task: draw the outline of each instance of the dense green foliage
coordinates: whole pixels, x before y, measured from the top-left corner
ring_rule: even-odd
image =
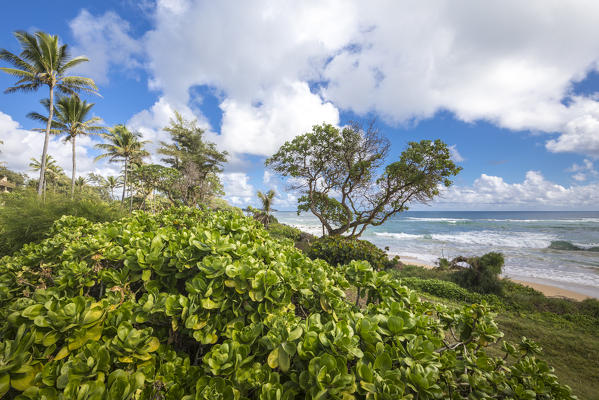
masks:
[[[54,222],[64,215],[70,215],[84,217],[93,222],[101,222],[114,220],[120,218],[124,215],[121,209],[93,197],[72,200],[65,194],[56,194],[48,193],[45,200],[40,199],[31,190],[1,195],[0,202],[4,204],[0,208],[0,256],[11,254],[22,247],[25,243],[38,242],[47,237],[48,233]]]
[[[288,225],[277,223],[279,222],[271,222],[268,227],[268,231],[273,238],[280,239],[284,238],[292,240],[294,242],[299,241],[303,233],[298,229]]]
[[[218,150],[215,144],[206,140],[204,130],[199,127],[196,120],[190,121],[185,120],[179,113],[175,111],[175,117],[170,120],[170,125],[163,130],[171,135],[172,143],[161,142],[161,148],[157,151],[166,157],[161,159],[168,164],[174,172],[161,188],[171,201],[189,206],[208,203],[212,197],[223,194],[219,173],[222,172],[222,166],[227,160],[228,154]]]
[[[310,258],[315,259],[322,259],[333,265],[344,265],[348,264],[353,260],[358,260],[367,261],[377,270],[382,270],[390,268],[396,265],[399,260],[398,256],[391,259],[389,259],[386,253],[370,242],[364,240],[352,239],[336,236],[325,236],[312,243],[307,253]]]
[[[397,161],[384,166],[385,159],[388,155],[389,143],[372,125],[365,131],[359,124],[353,124],[340,129],[330,124],[314,125],[311,131],[298,136],[282,145],[276,153],[266,160],[266,165],[277,173],[290,180],[291,186],[301,194],[298,200],[298,212],[310,211],[317,217],[328,235],[345,235],[358,238],[370,224],[376,226],[383,224],[389,217],[407,210],[410,203],[430,201],[438,195],[440,187],[452,185],[451,177],[457,175],[461,169],[453,163],[448,146],[440,140],[430,141],[410,142]]]
[[[491,357],[482,350],[502,337],[485,304],[453,309],[424,302],[385,272],[375,272],[367,263],[354,261],[344,267],[332,267],[320,260],[312,261],[290,245],[272,239],[257,221],[231,213],[172,208],[158,217],[139,212],[129,218],[105,224],[93,224],[82,218],[64,217],[54,225],[51,236],[39,244],[25,246],[20,252],[0,260],[0,318],[7,322],[0,330],[0,390],[20,399],[159,399],[323,399],[480,398],[572,398],[568,388],[557,383],[548,365],[535,357],[539,347],[525,339],[517,346],[503,343],[505,357]],[[368,294],[369,305],[361,310],[345,301],[344,290],[354,285]]]
[[[491,252],[479,257],[458,257],[452,261],[461,260],[469,265],[465,268],[459,268],[454,275],[456,283],[463,287],[482,293],[489,293],[500,294],[502,290],[502,281],[500,277],[504,263],[504,258],[501,253]]]
[[[554,315],[564,321],[576,324],[582,329],[592,332],[599,330],[599,300],[590,298],[583,301],[577,301],[561,298],[548,297],[533,289],[504,279],[502,283],[503,290],[499,295],[491,294],[483,294],[463,288],[456,283],[456,271],[447,271],[436,269],[429,269],[416,266],[405,266],[400,269],[390,272],[406,286],[420,292],[433,295],[440,298],[471,303],[485,301],[498,309],[519,312],[530,312]]]

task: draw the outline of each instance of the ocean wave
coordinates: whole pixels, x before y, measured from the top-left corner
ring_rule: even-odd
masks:
[[[375,232],[376,236],[388,237],[400,240],[428,240],[466,245],[478,245],[504,247],[523,248],[535,248],[539,249],[549,247],[556,238],[546,234],[526,232],[502,232],[488,231],[482,231],[462,232],[451,234],[412,234],[401,232],[397,233],[391,232]]]
[[[573,243],[566,241],[560,240],[552,241],[548,248],[556,250],[573,251],[582,251],[599,252],[599,245],[595,244],[596,243],[591,244],[587,244]]]
[[[423,217],[407,217],[404,219],[410,221],[431,222],[444,222],[453,224],[460,223],[467,223],[473,221],[472,219],[458,218],[443,218]]]

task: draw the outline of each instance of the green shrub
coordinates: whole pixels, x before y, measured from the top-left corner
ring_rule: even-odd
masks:
[[[172,209],[155,216],[140,212],[121,220],[97,225],[80,218],[64,216],[54,224],[51,236],[37,244],[26,245],[12,256],[0,259],[0,397],[23,399],[219,399],[236,400],[349,399],[534,398],[571,399],[570,389],[558,383],[549,366],[538,358],[539,347],[526,339],[516,346],[504,342],[505,358],[487,355],[484,348],[502,337],[486,304],[466,306],[457,310],[424,302],[385,271],[376,272],[364,261],[351,261],[347,266],[333,267],[321,260],[311,260],[289,244],[272,239],[257,221],[229,212],[215,212],[193,209]],[[362,309],[346,302],[345,291],[352,285],[367,293],[370,304]]]
[[[502,290],[502,281],[500,276],[504,262],[504,258],[501,253],[491,252],[479,257],[463,258],[469,267],[459,269],[454,275],[455,282],[461,286],[481,293],[486,293],[501,294]]]
[[[310,258],[315,259],[321,259],[326,261],[332,265],[345,265],[354,260],[360,260],[367,261],[377,270],[384,270],[395,266],[399,260],[398,256],[390,260],[386,253],[373,244],[365,240],[349,239],[339,236],[325,236],[312,243],[307,253]]]
[[[494,295],[484,295],[464,288],[452,282],[436,279],[423,279],[415,277],[407,277],[401,279],[400,282],[410,288],[415,290],[433,295],[442,298],[469,303],[479,303],[484,300],[491,304],[501,304],[500,298]]]
[[[40,199],[35,192],[27,190],[3,195],[0,199],[0,257],[10,254],[19,249],[26,243],[37,242],[46,237],[53,223],[64,215],[83,217],[92,222],[100,222],[111,221],[122,217],[126,214],[116,205],[112,205],[95,198],[76,199],[72,200],[67,195],[47,193],[45,201]]]
[[[294,242],[300,240],[302,233],[300,230],[291,226],[275,222],[271,222],[268,227],[268,231],[273,238],[279,239],[286,238],[291,240]]]

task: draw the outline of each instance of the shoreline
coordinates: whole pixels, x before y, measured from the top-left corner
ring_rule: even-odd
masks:
[[[599,296],[593,296],[570,289],[563,288],[553,285],[527,281],[519,277],[518,279],[508,277],[504,277],[501,279],[508,279],[513,282],[529,287],[543,293],[546,297],[565,298],[580,301],[591,298],[599,298]],[[437,268],[438,267],[409,257],[400,257],[400,260],[407,265],[413,265],[429,269]]]

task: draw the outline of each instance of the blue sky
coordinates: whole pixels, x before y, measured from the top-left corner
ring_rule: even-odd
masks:
[[[366,9],[358,2],[208,2],[186,0],[144,1],[60,1],[37,1],[34,8],[12,3],[4,5],[0,21],[0,46],[16,53],[20,48],[11,33],[15,30],[42,30],[58,35],[73,48],[74,55],[85,54],[91,61],[77,73],[95,78],[103,98],[89,99],[97,104],[93,110],[108,126],[123,122],[156,143],[169,137],[161,130],[176,108],[187,118],[197,118],[212,140],[232,154],[223,176],[228,200],[237,205],[255,204],[255,191],[276,188],[279,193],[277,209],[294,209],[295,194],[285,192],[285,183],[265,172],[262,161],[285,141],[324,121],[342,125],[352,120],[365,121],[376,118],[378,127],[392,142],[390,162],[398,156],[408,141],[440,138],[455,150],[455,158],[463,168],[453,187],[429,207],[415,205],[414,209],[596,210],[599,197],[599,72],[599,3],[592,1],[575,1],[562,5],[533,0],[524,5],[518,1],[462,2],[437,1],[418,5],[399,2],[379,2]],[[40,135],[29,130],[39,126],[24,117],[31,110],[41,111],[38,101],[48,95],[44,90],[31,94],[0,94],[0,158],[9,168],[26,171],[30,157],[40,157],[41,145]],[[93,173],[117,174],[119,165],[93,162],[95,138],[80,143],[80,174]],[[70,171],[70,149],[56,138],[49,149],[66,171]],[[0,88],[8,87],[14,80],[0,73]]]

